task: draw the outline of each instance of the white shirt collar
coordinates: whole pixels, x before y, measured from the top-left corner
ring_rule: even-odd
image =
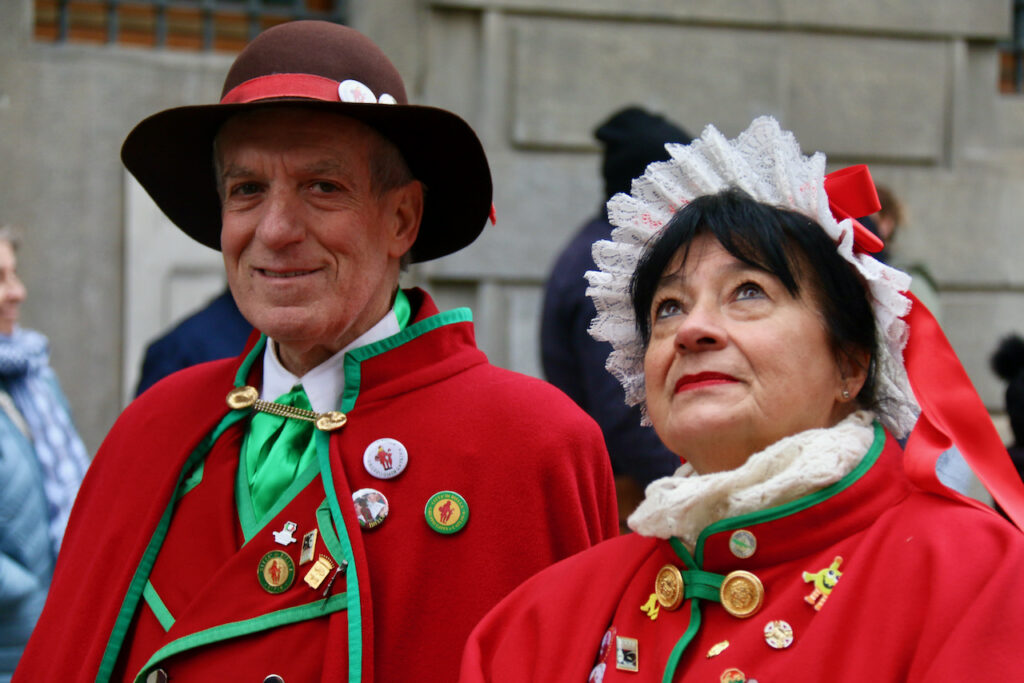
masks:
[[[288,392],[297,384],[301,383],[315,412],[320,413],[338,409],[344,388],[344,356],[348,351],[380,340],[398,333],[400,329],[396,315],[393,308],[376,324],[348,345],[300,378],[292,374],[282,366],[276,352],[277,344],[272,339],[268,339],[263,356],[263,381],[260,397],[264,400],[271,401]]]

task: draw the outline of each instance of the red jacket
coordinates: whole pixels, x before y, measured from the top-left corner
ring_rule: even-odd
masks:
[[[583,683],[603,661],[603,682],[756,680],[762,683],[840,681],[987,681],[1016,679],[1024,667],[1024,614],[1018,594],[1024,559],[1024,537],[992,511],[916,489],[904,474],[899,446],[878,427],[876,443],[859,468],[828,489],[779,507],[715,523],[702,532],[692,556],[679,544],[634,534],[609,541],[545,570],[518,589],[488,614],[471,636],[463,661],[461,681],[562,681]],[[724,576],[736,570],[750,571],[764,584],[761,610],[746,618],[731,616],[719,601],[718,590]],[[687,589],[681,606],[671,611],[661,606],[654,621],[641,609],[653,594],[656,574],[667,564],[681,569]],[[745,560],[732,553],[729,540],[737,529],[748,530],[756,541],[756,552]],[[623,640],[623,653],[635,651],[638,672],[621,671],[616,660],[618,636],[637,640],[635,646]],[[602,636],[614,628],[605,656],[599,660]],[[823,586],[815,584],[815,575],[831,568],[840,574],[822,575]],[[765,628],[778,646],[771,647]]]
[[[16,681],[84,680],[127,679],[161,667],[175,680],[260,680],[274,672],[288,681],[454,680],[463,644],[473,625],[510,590],[537,570],[615,534],[617,519],[611,473],[599,430],[570,400],[547,384],[490,366],[476,345],[466,309],[439,314],[425,293],[410,292],[416,319],[399,335],[351,352],[346,362],[346,390],[341,407],[349,422],[323,439],[322,457],[332,476],[311,480],[271,522],[245,542],[233,496],[239,446],[248,412],[229,410],[224,398],[235,384],[258,384],[258,348],[242,358],[210,363],[177,373],[145,393],[124,412],[97,455],[78,497],[45,610],[15,676]],[[320,531],[315,553],[350,562],[326,602],[302,581],[310,565],[298,566],[300,542],[281,547],[271,535],[289,521],[297,523],[296,539],[314,528]],[[469,522],[460,532],[444,536],[428,527],[423,510],[429,497],[442,490],[456,491],[468,502]],[[371,442],[384,437],[399,440],[408,450],[407,470],[395,479],[375,479],[363,466],[363,452]],[[293,586],[277,595],[265,591],[257,580],[258,565],[271,549],[287,552],[297,568]],[[363,531],[357,522],[351,492],[364,487],[376,488],[390,500],[390,514],[380,527]],[[213,444],[203,442],[219,425],[223,428]]]

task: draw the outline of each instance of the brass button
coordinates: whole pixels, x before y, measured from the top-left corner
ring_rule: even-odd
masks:
[[[671,564],[666,564],[658,572],[655,583],[655,594],[660,605],[670,611],[678,609],[684,599],[684,584],[682,575],[679,569]]]
[[[244,409],[253,405],[259,397],[257,389],[251,386],[244,386],[232,389],[228,394],[226,398],[227,403],[230,408],[236,410]]]
[[[753,615],[761,608],[764,598],[764,590],[762,582],[752,573],[741,570],[730,572],[724,579],[720,589],[720,599],[723,606],[728,613],[737,618],[747,618]]]

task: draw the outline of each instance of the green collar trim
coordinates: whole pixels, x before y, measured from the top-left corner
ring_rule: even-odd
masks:
[[[314,480],[319,472],[319,463],[314,461],[303,470],[282,493],[278,500],[265,514],[262,519],[256,520],[251,495],[244,468],[241,464],[236,468],[235,491],[236,506],[244,539],[243,545],[248,542],[262,530],[308,485]],[[250,434],[246,433],[244,439],[248,439]],[[243,441],[242,453],[245,453]]]
[[[396,294],[393,308],[400,331],[407,326],[412,314],[411,305],[407,296],[403,290],[399,288]]]
[[[143,598],[152,611],[158,622],[165,632],[169,630],[176,621],[152,585],[147,579],[143,592]]]
[[[875,420],[873,443],[859,464],[840,480],[820,490],[784,504],[763,510],[721,520],[711,524],[702,531],[698,538],[694,553],[697,565],[703,566],[704,545],[708,537],[723,530],[731,530],[764,523],[792,515],[819,504],[848,488],[861,478],[877,461],[884,447],[886,437],[884,429],[879,422]]]
[[[346,413],[351,411],[355,404],[360,390],[361,372],[361,362],[391,350],[427,333],[446,325],[472,321],[472,314],[469,308],[458,308],[429,317],[420,321],[389,337],[353,350],[345,355],[344,364],[345,386],[339,411]]]
[[[242,387],[247,385],[248,376],[254,363],[261,357],[267,342],[267,335],[261,334],[259,339],[240,365],[235,377],[234,383],[235,387]]]
[[[96,679],[97,683],[106,683],[110,678],[132,620],[161,547],[165,539],[186,473],[192,472],[198,463],[204,459],[215,442],[227,428],[244,418],[247,414],[237,411],[231,411],[221,421],[196,447],[188,457],[180,471],[175,486],[175,491],[172,495],[131,580],[114,624],[101,660]]]
[[[329,598],[326,604],[319,600],[306,604],[280,610],[249,619],[220,625],[184,636],[169,643],[155,652],[135,677],[135,683],[142,682],[151,668],[161,661],[191,649],[303,621],[321,617],[345,609],[347,597],[343,592]]]

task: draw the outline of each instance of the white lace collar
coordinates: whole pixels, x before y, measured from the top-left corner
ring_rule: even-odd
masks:
[[[628,520],[629,527],[641,535],[666,539],[676,536],[692,551],[700,532],[716,521],[777,506],[821,489],[841,479],[859,464],[873,443],[875,414],[869,411],[857,411],[833,427],[809,430],[782,439],[763,450],[750,456],[744,465],[734,470],[698,475],[689,464],[684,464],[671,476],[654,481],[647,487],[645,499]]]

